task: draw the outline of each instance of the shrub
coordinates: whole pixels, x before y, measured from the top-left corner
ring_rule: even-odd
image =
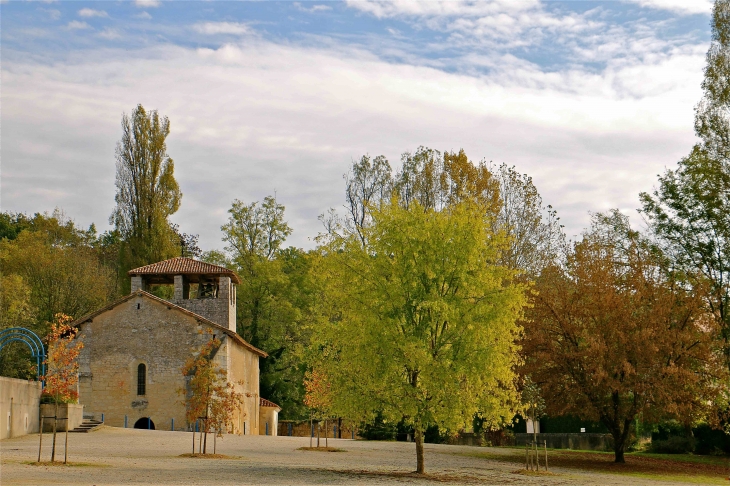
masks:
[[[396,437],[397,427],[395,423],[391,423],[385,422],[381,414],[378,414],[372,422],[361,425],[360,432],[361,437],[367,440],[395,440]]]
[[[670,436],[669,439],[652,441],[650,448],[650,451],[655,453],[672,454],[681,454],[694,452],[697,441],[694,437],[674,436]]]
[[[61,404],[69,403],[74,404],[78,403],[79,396],[77,391],[70,391],[66,397],[62,396],[62,395],[58,397],[58,403]],[[43,390],[40,399],[40,404],[51,404],[56,403],[56,395],[47,392],[47,390]]]

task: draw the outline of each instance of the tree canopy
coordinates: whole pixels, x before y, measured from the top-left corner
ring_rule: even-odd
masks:
[[[687,157],[680,160],[677,168],[668,170],[659,177],[659,186],[651,193],[641,193],[642,212],[647,218],[654,233],[672,259],[676,269],[690,284],[702,286],[709,281],[711,290],[707,294],[707,303],[721,324],[720,332],[724,340],[727,363],[730,369],[730,289],[728,278],[730,272],[730,142],[730,0],[717,0],[714,7],[712,21],[712,41],[707,57],[702,99],[695,109],[695,131],[700,140],[692,149]]]
[[[352,419],[371,419],[377,412],[392,421],[403,420],[414,427],[418,472],[424,472],[423,433],[430,424],[454,430],[469,424],[476,413],[502,421],[511,419],[510,405],[516,401],[513,370],[517,357],[515,339],[519,330],[516,324],[525,300],[523,286],[513,281],[514,272],[496,263],[506,240],[504,233],[494,233],[484,206],[472,200],[456,203],[441,211],[424,207],[414,199],[405,208],[394,200],[371,210],[372,224],[362,229],[364,240],[356,234],[332,235],[320,249],[317,273],[327,284],[326,297],[321,302],[327,318],[317,327],[312,348],[315,372],[329,379],[333,412]]]
[[[122,117],[122,137],[116,148],[116,204],[109,221],[121,235],[123,261],[120,275],[126,288],[126,270],[166,259],[178,254],[179,239],[171,227],[168,218],[178,210],[182,195],[174,175],[174,162],[167,153],[166,139],[170,132],[170,123],[167,117],[161,117],[155,109],[148,113],[140,103],[129,117],[126,113]]]
[[[307,323],[313,311],[313,283],[310,274],[310,262],[307,253],[298,249],[284,246],[291,230],[285,219],[285,208],[270,195],[261,202],[245,203],[239,200],[234,201],[230,210],[228,222],[221,228],[226,246],[226,254],[212,253],[205,255],[212,262],[226,265],[236,270],[241,279],[237,294],[237,332],[255,346],[267,352],[269,357],[260,362],[260,393],[282,406],[282,418],[302,418],[306,415],[303,383],[305,367],[301,359],[300,348],[306,345],[309,327]]]
[[[607,215],[595,215],[591,229],[569,250],[564,267],[550,266],[538,278],[524,324],[523,348],[524,370],[542,389],[549,414],[558,415],[567,413],[603,423],[614,437],[615,462],[624,462],[624,453],[634,420],[639,417],[651,424],[671,417],[690,422],[704,416],[712,406],[716,406],[726,378],[721,357],[712,343],[717,323],[705,310],[701,288],[686,289],[666,269],[666,260],[646,239],[630,228],[626,217],[615,211]]]

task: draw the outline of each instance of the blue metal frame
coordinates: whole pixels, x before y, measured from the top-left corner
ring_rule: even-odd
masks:
[[[0,351],[8,344],[17,341],[25,343],[31,351],[32,355],[36,360],[37,368],[37,376],[39,381],[43,381],[41,377],[45,375],[45,363],[46,355],[44,346],[40,338],[32,331],[28,329],[20,327],[14,327],[0,331]]]

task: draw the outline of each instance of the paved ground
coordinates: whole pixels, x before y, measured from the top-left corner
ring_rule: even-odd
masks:
[[[340,448],[346,452],[310,452],[296,449],[309,445],[309,438],[250,436],[227,436],[217,441],[217,452],[231,457],[226,459],[203,459],[179,457],[192,450],[192,433],[152,431],[104,427],[96,432],[69,435],[69,461],[82,464],[74,467],[38,466],[27,464],[37,458],[38,435],[0,441],[0,485],[55,485],[59,484],[90,485],[141,484],[178,485],[286,484],[369,484],[400,483],[427,484],[446,483],[553,485],[676,485],[681,483],[665,482],[607,474],[594,474],[572,470],[553,470],[554,476],[532,477],[514,473],[518,469],[514,463],[474,456],[475,453],[508,454],[512,451],[496,448],[480,448],[426,444],[425,451],[427,472],[435,476],[427,479],[398,475],[415,470],[415,449],[413,444],[397,442],[373,442],[329,439],[329,445]],[[44,435],[44,461],[50,456],[50,435]],[[63,458],[63,435],[58,435],[61,440],[60,457]]]

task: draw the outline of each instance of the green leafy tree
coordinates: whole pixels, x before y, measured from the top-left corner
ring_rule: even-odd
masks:
[[[128,289],[126,270],[162,260],[179,255],[179,239],[167,219],[179,209],[182,194],[174,176],[174,163],[167,153],[166,139],[170,132],[170,124],[167,117],[160,117],[156,110],[148,112],[139,104],[128,117],[125,113],[122,118],[122,137],[116,148],[116,206],[110,218],[122,241],[120,278],[126,283],[124,288]]]
[[[285,208],[272,197],[266,197],[264,201],[247,204],[237,200],[233,202],[228,223],[222,227],[227,255],[214,252],[207,254],[205,258],[222,264],[228,260],[241,278],[237,303],[238,333],[254,345],[267,352],[270,356],[261,362],[260,379],[261,394],[283,406],[282,418],[305,418],[303,379],[305,368],[301,360],[299,349],[305,345],[308,328],[305,322],[313,311],[309,256],[304,252],[294,248],[285,248],[284,244],[291,231],[283,216]]]
[[[725,354],[730,369],[730,224],[730,114],[730,0],[717,0],[714,5],[712,20],[712,42],[708,52],[704,80],[702,84],[703,96],[695,111],[695,131],[700,140],[692,149],[689,155],[681,160],[676,169],[666,171],[659,179],[659,186],[651,193],[641,193],[642,212],[647,218],[654,232],[672,259],[676,270],[686,281],[697,286],[708,280],[712,285],[707,301],[712,313],[717,316],[721,325],[720,333],[725,344]]]
[[[532,178],[504,164],[494,168],[484,163],[474,164],[463,151],[442,153],[426,147],[420,147],[414,152],[404,152],[401,167],[394,175],[388,160],[383,156],[372,158],[365,156],[353,163],[351,170],[346,174],[346,211],[342,220],[333,212],[320,216],[328,232],[345,232],[357,235],[365,245],[363,229],[371,224],[371,211],[395,197],[406,208],[415,200],[424,208],[440,209],[464,200],[475,200],[484,206],[485,212],[495,226],[494,231],[504,231],[510,237],[508,247],[502,252],[501,263],[517,271],[526,278],[534,278],[542,268],[557,261],[563,250],[564,236],[556,211],[550,206],[545,206]]]
[[[41,326],[53,321],[56,314],[61,313],[69,315],[80,316],[93,311],[107,303],[116,293],[116,280],[112,269],[103,265],[94,249],[83,245],[76,246],[70,245],[50,244],[45,234],[38,232],[22,231],[15,240],[0,240],[0,260],[5,274],[12,274],[20,276],[24,284],[30,288],[30,305],[35,311],[34,321]],[[43,334],[49,329],[45,326]]]
[[[525,363],[524,372],[539,385],[546,402],[547,412],[552,416],[571,414],[586,420],[600,421],[613,436],[615,461],[622,464],[635,419],[640,416],[650,424],[670,418],[679,418],[690,423],[712,415],[711,410],[722,403],[727,390],[724,363],[714,344],[713,334],[718,325],[705,309],[702,288],[688,289],[666,270],[666,260],[646,238],[630,228],[626,217],[615,211],[607,215],[595,215],[591,229],[570,249],[565,267],[552,266],[545,269],[537,281],[525,321],[522,348]]]
[[[433,424],[443,429],[456,430],[469,424],[476,413],[500,422],[511,416],[511,404],[517,403],[513,371],[517,358],[516,339],[519,329],[516,323],[525,300],[525,288],[513,281],[514,272],[495,263],[506,242],[504,234],[495,234],[483,205],[470,201],[453,204],[441,211],[422,207],[419,200],[412,200],[406,209],[395,201],[372,210],[372,224],[364,229],[366,247],[357,235],[330,235],[321,247],[316,273],[328,285],[325,298],[319,301],[326,318],[317,327],[311,348],[314,370],[328,377],[332,402],[331,409],[340,416],[367,421],[379,413],[387,420],[413,427],[416,443],[417,473],[425,472],[423,444],[425,430]]]
[[[36,311],[31,304],[31,288],[23,281],[22,276],[15,274],[0,275],[0,330],[16,327],[22,327],[32,330],[41,336],[45,334],[35,320]],[[4,376],[23,379],[35,379],[37,372],[35,368],[36,362],[32,356],[29,348],[24,343],[14,342],[6,345],[0,354],[0,376]]]
[[[265,331],[265,326],[260,325],[262,320],[272,317],[272,303],[276,298],[276,289],[283,284],[284,278],[276,258],[287,237],[292,231],[284,219],[284,206],[277,203],[274,197],[268,196],[261,205],[257,201],[248,205],[236,199],[229,211],[229,222],[221,227],[224,234],[223,240],[228,244],[226,248],[238,270],[242,281],[237,304],[239,315],[238,332],[254,346],[262,345],[261,333]]]
[[[86,230],[80,229],[57,208],[53,213],[37,213],[30,217],[20,213],[0,212],[0,225],[2,232],[0,243],[0,261],[3,271],[0,283],[0,305],[2,309],[0,320],[0,329],[19,326],[31,329],[42,337],[48,333],[55,314],[82,315],[102,306],[117,295],[115,245],[108,240],[108,234],[98,236],[93,224]],[[30,352],[21,343],[13,343],[4,349],[0,357],[0,375],[22,378],[33,378],[36,372],[31,369]]]

